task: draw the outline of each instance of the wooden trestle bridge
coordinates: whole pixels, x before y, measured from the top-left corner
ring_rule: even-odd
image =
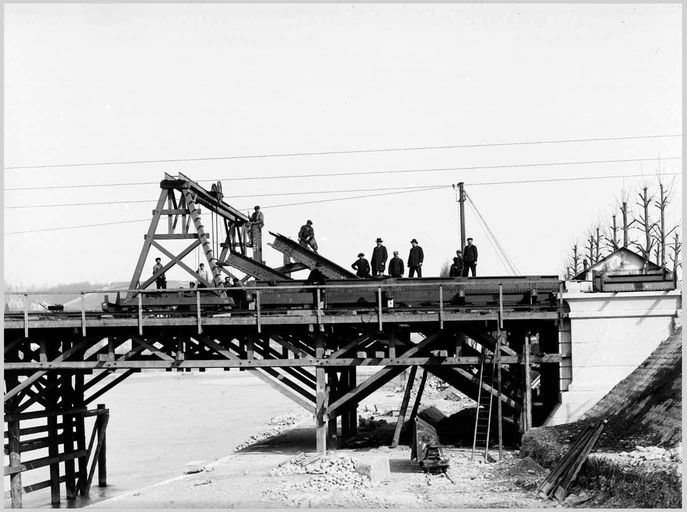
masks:
[[[184,176],[166,176],[131,284],[127,290],[87,291],[103,294],[103,306],[99,311],[86,310],[83,296],[80,310],[30,311],[31,294],[24,294],[25,307],[5,310],[4,326],[5,434],[12,507],[21,507],[22,493],[50,486],[53,504],[59,502],[62,482],[68,499],[87,494],[97,468],[99,485],[106,485],[106,427],[109,410],[95,402],[120,382],[143,370],[191,371],[215,368],[247,370],[314,415],[318,450],[356,434],[358,403],[409,368],[421,368],[475,399],[479,388],[495,397],[503,419],[522,431],[542,423],[559,401],[560,361],[570,356],[559,351],[559,327],[564,313],[561,300],[562,283],[554,276],[360,280],[330,260],[277,233],[271,246],[284,254],[284,266],[274,270],[263,263],[261,253],[262,233],[249,224],[249,219],[222,201],[220,185],[209,192]],[[147,289],[161,272],[141,282],[142,270],[153,247],[169,259],[162,272],[177,264],[201,283],[203,279],[182,259],[201,246],[213,276],[205,288],[162,290]],[[216,214],[223,224],[225,242],[213,244],[201,221],[199,204]],[[38,484],[22,486],[22,472],[49,467],[49,478]],[[327,281],[315,282],[291,279],[291,271],[317,268]],[[483,360],[496,366],[498,378],[492,384],[481,381],[478,370]],[[190,239],[190,246],[176,254],[162,245],[163,240]],[[238,287],[222,288],[222,274],[235,276],[236,271],[246,274]],[[379,366],[378,371],[363,381],[355,375],[359,366]],[[47,448],[47,456],[35,458],[30,453]],[[85,423],[95,417],[92,431]],[[534,380],[539,384],[533,398]]]

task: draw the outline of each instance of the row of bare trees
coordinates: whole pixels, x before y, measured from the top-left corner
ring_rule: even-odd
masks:
[[[599,222],[588,230],[583,240],[574,243],[566,259],[565,274],[568,278],[574,277],[585,269],[585,263],[591,266],[619,248],[624,247],[634,251],[646,259],[675,272],[680,268],[681,241],[679,233],[680,221],[673,222],[669,221],[669,208],[672,202],[674,181],[667,185],[659,175],[657,186],[645,183],[631,196],[623,192],[613,209],[609,218],[604,222]]]

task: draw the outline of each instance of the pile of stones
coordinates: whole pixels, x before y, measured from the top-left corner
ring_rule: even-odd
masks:
[[[315,476],[307,481],[294,484],[291,488],[310,491],[326,491],[334,489],[359,489],[371,486],[369,477],[360,473],[355,460],[350,457],[334,455],[323,457],[302,454],[289,460],[273,469],[270,475],[279,476],[293,474],[311,474]]]
[[[643,447],[645,446],[636,446],[634,451],[629,452],[620,452],[619,456],[627,457],[641,461],[682,462],[681,447],[679,444],[678,446],[670,449],[666,449],[655,446]]]

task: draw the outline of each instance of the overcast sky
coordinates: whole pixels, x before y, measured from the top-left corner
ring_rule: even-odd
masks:
[[[681,134],[681,6],[640,4],[401,5],[222,5],[132,4],[78,5],[6,4],[5,9],[5,167],[354,150]],[[322,254],[347,267],[361,250],[369,256],[377,236],[406,259],[412,237],[425,249],[425,275],[437,275],[442,262],[452,257],[459,244],[457,208],[450,184],[465,181],[466,190],[521,274],[559,274],[568,247],[594,223],[607,217],[623,187],[633,195],[642,178],[519,184],[485,185],[489,182],[644,173],[650,185],[659,167],[666,173],[681,172],[681,138],[667,138],[208,161],[4,170],[4,188],[154,182],[150,185],[5,191],[5,281],[12,284],[45,285],[85,280],[96,282],[127,281],[134,270],[148,221],[65,230],[44,230],[50,228],[150,219],[164,172],[182,172],[210,187],[210,180],[222,180],[227,201],[246,212],[262,204],[267,229],[294,237],[306,219],[312,219]],[[476,214],[468,207],[467,230],[480,250],[479,275],[507,275]],[[312,204],[301,203],[367,193],[307,193],[442,184],[440,189]],[[239,177],[459,168],[464,169],[390,174],[230,181]],[[644,158],[637,162],[465,170],[471,167]],[[15,206],[145,200],[149,202],[34,208],[9,208]],[[676,178],[673,220],[681,218],[681,177]],[[265,245],[267,264],[280,266],[282,255]],[[187,280],[182,270],[173,270],[167,278]],[[143,275],[149,275],[153,253]]]

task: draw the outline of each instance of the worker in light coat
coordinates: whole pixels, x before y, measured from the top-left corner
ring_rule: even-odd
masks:
[[[418,241],[414,238],[410,241],[412,246],[409,253],[408,262],[409,274],[408,278],[413,278],[415,273],[417,273],[417,277],[420,278],[422,277],[422,266],[424,258],[424,253],[422,248],[418,245]]]
[[[371,260],[372,274],[374,276],[379,276],[383,274],[385,270],[386,263],[388,256],[386,247],[382,245],[383,240],[380,238],[376,238],[376,247],[374,247]]]

